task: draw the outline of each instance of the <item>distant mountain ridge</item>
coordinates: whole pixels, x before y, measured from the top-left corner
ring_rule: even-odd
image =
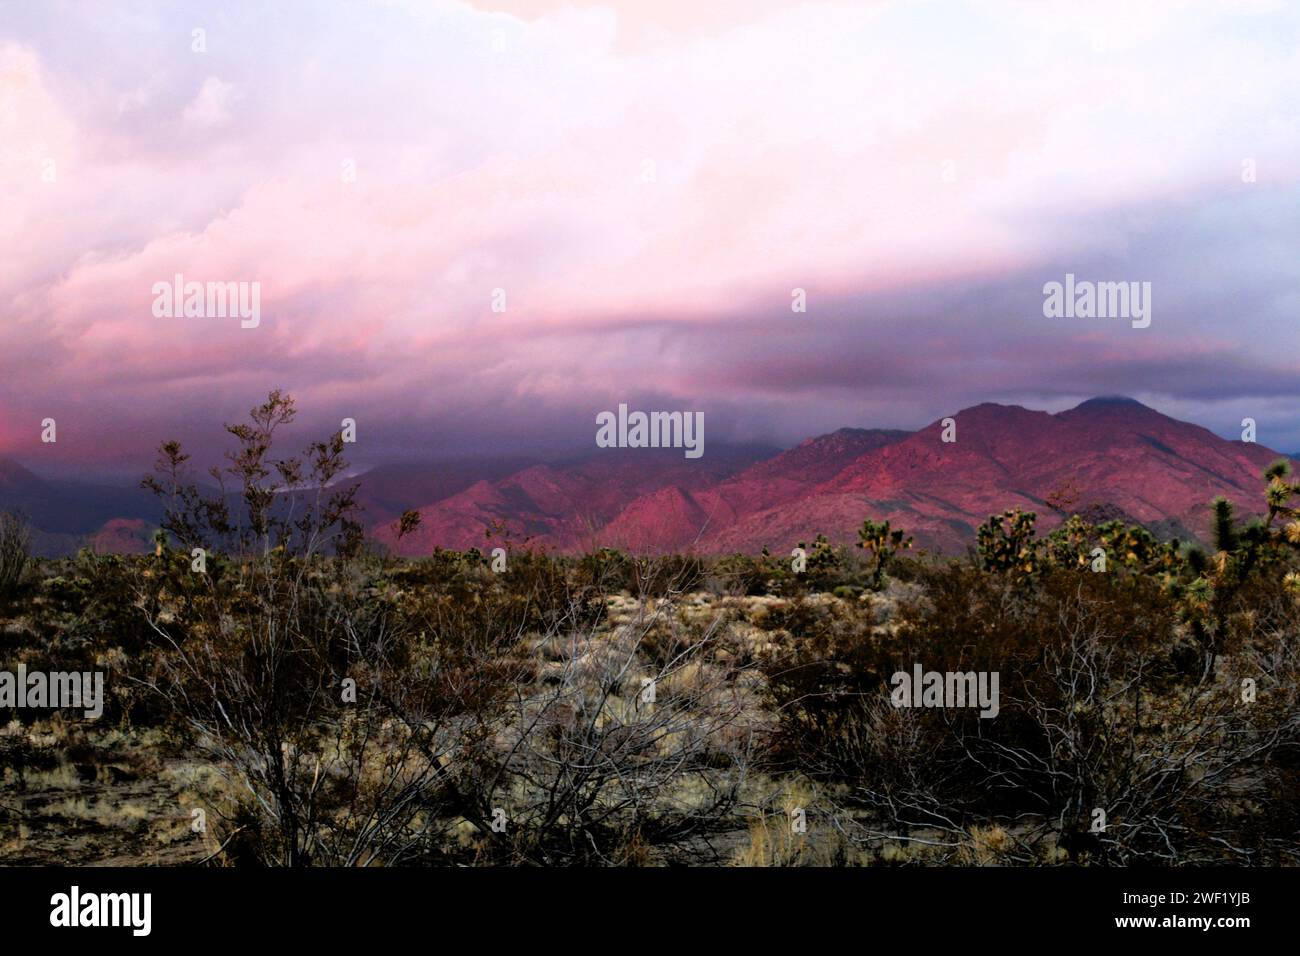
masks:
[[[1106,395],[1056,414],[988,402],[951,415],[956,441],[944,441],[944,419],[916,431],[843,428],[782,450],[709,444],[702,459],[688,460],[672,449],[603,449],[568,463],[474,460],[427,465],[383,465],[359,476],[359,501],[373,540],[403,555],[427,554],[435,548],[488,547],[487,530],[507,528],[513,540],[564,552],[607,546],[638,552],[693,551],[705,553],[784,551],[820,532],[839,543],[852,543],[863,518],[887,519],[915,536],[918,546],[947,553],[963,551],[987,516],[1014,507],[1038,512],[1044,531],[1063,519],[1046,501],[1069,501],[1068,511],[1141,522],[1163,537],[1208,536],[1208,503],[1219,494],[1234,499],[1243,515],[1263,509],[1261,471],[1280,454],[1258,444],[1222,439],[1200,426],[1171,418],[1131,398]],[[140,490],[48,481],[15,463],[0,461],[0,508],[24,511],[39,530],[37,541],[45,553],[65,553],[83,544],[110,551],[143,551],[160,516],[157,502]],[[420,527],[398,542],[395,519],[407,508],[420,511]]]
[[[847,428],[815,438],[715,480],[696,472],[685,482],[681,470],[639,459],[636,487],[617,478],[635,450],[590,459],[579,470],[601,490],[601,508],[587,509],[588,521],[574,522],[588,501],[586,485],[547,498],[533,495],[522,475],[475,487],[472,493],[422,507],[420,533],[398,543],[393,526],[374,528],[374,536],[404,554],[426,553],[433,545],[460,548],[485,545],[484,530],[495,520],[533,537],[533,542],[564,551],[606,546],[641,552],[691,550],[708,553],[779,551],[822,532],[835,542],[853,543],[863,518],[886,519],[916,536],[918,546],[949,553],[963,551],[988,516],[1013,507],[1036,511],[1045,531],[1064,518],[1047,504],[1048,497],[1071,491],[1078,497],[1068,510],[1127,517],[1165,536],[1207,536],[1209,501],[1221,494],[1235,499],[1243,515],[1262,511],[1262,469],[1281,455],[1263,446],[1222,439],[1202,427],[1170,418],[1130,398],[1112,396],[1093,399],[1058,414],[986,402],[954,414],[956,441],[944,442],[942,420],[915,432]]]

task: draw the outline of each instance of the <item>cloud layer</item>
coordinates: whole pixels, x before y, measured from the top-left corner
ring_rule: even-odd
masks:
[[[56,462],[136,462],[164,434],[206,439],[274,385],[293,391],[315,424],[357,417],[374,459],[413,450],[549,450],[591,440],[595,412],[629,401],[706,410],[715,436],[785,442],[844,424],[916,425],[986,398],[1054,407],[1103,391],[1133,394],[1227,432],[1243,414],[1259,419],[1261,442],[1299,448],[1297,333],[1300,152],[1300,12],[1290,3],[791,3],[656,4],[414,1],[323,4],[11,4],[0,22],[0,309],[0,454]],[[1153,282],[1153,326],[1137,331],[1121,320],[1045,320],[1041,287],[1069,271],[1086,278]],[[242,330],[237,319],[154,318],[151,287],[179,273],[196,280],[261,282],[262,324]],[[39,421],[60,420],[59,446],[40,446]],[[808,312],[791,312],[793,289],[806,290]]]

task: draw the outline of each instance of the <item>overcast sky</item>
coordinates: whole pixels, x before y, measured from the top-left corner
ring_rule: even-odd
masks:
[[[1095,394],[1123,393],[1236,437],[1242,416],[1258,419],[1260,441],[1288,452],[1300,446],[1300,5],[1284,2],[844,2],[608,0],[601,2],[21,2],[0,0],[0,454],[36,467],[137,468],[163,436],[184,436],[203,454],[230,420],[278,385],[299,397],[305,433],[357,418],[362,463],[427,452],[552,452],[594,444],[595,413],[618,406],[705,411],[708,438],[788,443],[845,425],[913,427],[990,399],[1057,411]],[[1152,283],[1150,328],[1121,319],[1043,317],[1044,282],[1084,279]],[[245,330],[237,318],[155,317],[153,284],[186,280],[261,283],[261,325]],[[57,419],[59,443],[41,445],[40,421]],[[791,311],[793,289],[806,290],[807,312]]]

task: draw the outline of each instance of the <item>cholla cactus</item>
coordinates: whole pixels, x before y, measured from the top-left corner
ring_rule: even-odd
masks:
[[[1091,561],[1090,553],[1094,546],[1098,530],[1078,514],[1073,514],[1048,536],[1045,542],[1046,548],[1046,560],[1054,566],[1063,568],[1086,569]]]
[[[1093,564],[1095,548],[1101,547],[1106,555],[1107,567],[1167,578],[1178,573],[1184,563],[1181,553],[1182,544],[1177,539],[1161,542],[1148,530],[1139,525],[1130,525],[1116,519],[1093,526],[1076,513],[1048,536],[1040,561],[1059,568],[1086,570]]]
[[[1156,575],[1168,575],[1176,573],[1182,565],[1181,544],[1177,539],[1162,543],[1146,529],[1138,525],[1128,525],[1118,520],[1101,525],[1097,530],[1097,543],[1106,550],[1111,561],[1131,570]]]
[[[1000,572],[1013,571],[1026,575],[1034,574],[1039,568],[1039,543],[1035,538],[1036,513],[1014,510],[990,517],[988,521],[977,530],[977,541],[981,562],[986,569]]]

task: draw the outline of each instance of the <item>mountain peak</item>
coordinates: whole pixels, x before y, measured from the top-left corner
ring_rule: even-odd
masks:
[[[968,426],[973,424],[980,428],[1019,428],[1044,423],[1050,420],[1050,415],[1044,411],[1029,409],[1019,405],[985,402],[959,410],[954,417]],[[943,420],[937,420],[926,427],[932,430],[943,428]]]
[[[1142,403],[1130,397],[1120,395],[1097,396],[1087,400],[1074,407],[1071,411],[1117,409],[1130,409],[1153,410]]]

